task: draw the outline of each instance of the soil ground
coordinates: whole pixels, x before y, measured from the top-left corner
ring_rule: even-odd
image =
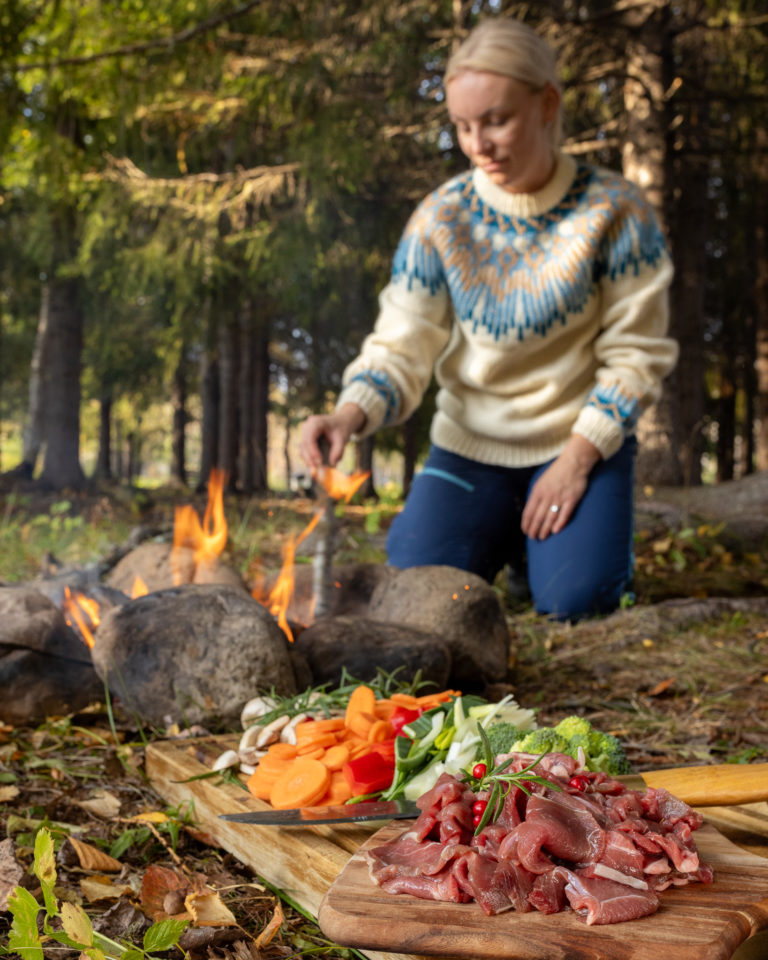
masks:
[[[691,763],[766,761],[768,752],[768,561],[758,546],[738,537],[713,515],[692,515],[671,502],[638,514],[635,601],[611,617],[570,625],[547,622],[513,597],[502,577],[496,585],[514,640],[509,682],[520,705],[537,708],[539,724],[549,724],[572,712],[586,715],[600,728],[619,734],[636,769]],[[185,735],[188,731],[146,731],[133,719],[95,703],[90,711],[25,728],[0,727],[0,836],[11,838],[12,848],[0,846],[0,944],[6,943],[12,917],[2,901],[32,864],[34,836],[41,823],[49,827],[57,844],[57,894],[61,901],[79,902],[112,939],[140,945],[139,912],[131,903],[153,904],[166,916],[174,886],[188,892],[203,877],[233,913],[237,924],[188,930],[183,941],[189,960],[269,960],[280,957],[352,957],[353,952],[326,942],[316,926],[197,830],[181,811],[168,811],[143,778],[143,743],[154,736]],[[150,495],[71,497],[57,515],[53,509],[63,498],[42,499],[27,492],[5,509],[4,548],[17,524],[20,539],[16,578],[0,569],[5,580],[31,577],[35,567],[68,562],[67,546],[59,556],[53,529],[43,556],[33,545],[35,516],[72,517],[69,531],[60,528],[61,537],[99,528],[123,531],[108,538],[117,557],[129,529],[140,523],[148,532],[169,533],[177,492]],[[278,567],[285,537],[303,528],[316,506],[311,501],[274,498],[226,503],[231,533],[226,559],[248,576]],[[337,560],[383,561],[382,540],[395,508],[380,504],[345,508]],[[69,840],[70,836],[118,859],[120,867],[111,880],[128,888],[122,897],[99,897],[82,881],[93,874]],[[49,944],[44,955],[68,960],[79,952]],[[177,947],[152,956],[183,957]]]

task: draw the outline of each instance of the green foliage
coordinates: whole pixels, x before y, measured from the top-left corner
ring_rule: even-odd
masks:
[[[92,960],[119,958],[123,960],[156,960],[153,951],[164,952],[176,945],[188,922],[170,919],[153,924],[145,933],[142,948],[114,941],[94,930],[89,917],[81,906],[69,902],[59,903],[54,890],[57,876],[55,864],[53,839],[47,828],[38,831],[35,841],[34,871],[40,883],[43,899],[42,905],[25,889],[17,887],[9,900],[9,910],[13,918],[7,949],[0,945],[0,954],[18,954],[26,960],[42,960],[50,944],[57,944],[80,951]],[[38,915],[44,910],[42,930],[38,927]],[[60,928],[54,928],[53,920],[59,920]]]

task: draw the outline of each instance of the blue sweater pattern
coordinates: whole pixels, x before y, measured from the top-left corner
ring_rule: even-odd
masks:
[[[447,289],[459,321],[470,325],[474,333],[482,328],[497,340],[547,334],[554,324],[567,324],[569,315],[580,313],[598,284],[606,278],[612,282],[630,272],[637,275],[643,265],[655,265],[666,252],[665,241],[650,207],[636,186],[611,172],[582,163],[565,197],[553,208],[538,216],[516,218],[489,207],[476,193],[470,172],[457,176],[432,193],[413,214],[396,252],[393,265],[393,280],[405,281],[410,291],[416,283],[431,295]]]

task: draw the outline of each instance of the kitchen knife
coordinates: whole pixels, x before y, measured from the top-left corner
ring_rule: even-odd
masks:
[[[219,819],[235,822],[264,825],[312,825],[332,823],[361,822],[374,820],[413,819],[419,815],[420,811],[413,802],[398,799],[393,801],[373,801],[331,806],[284,809],[273,809],[220,815]]]
[[[768,762],[748,765],[732,764],[695,766],[655,770],[618,778],[632,788],[641,789],[648,787],[663,788],[693,806],[730,805],[768,800]],[[255,811],[220,815],[220,819],[233,822],[263,825],[310,825],[378,820],[408,819],[417,817],[420,812],[414,803],[403,800],[366,802],[333,806]]]

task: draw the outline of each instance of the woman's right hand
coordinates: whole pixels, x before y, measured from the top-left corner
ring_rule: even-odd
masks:
[[[351,436],[364,428],[366,421],[366,414],[357,404],[347,403],[331,414],[310,415],[301,425],[300,452],[304,461],[313,473],[324,464],[324,457],[319,445],[320,438],[325,438],[328,443],[327,465],[334,467],[338,463]]]

